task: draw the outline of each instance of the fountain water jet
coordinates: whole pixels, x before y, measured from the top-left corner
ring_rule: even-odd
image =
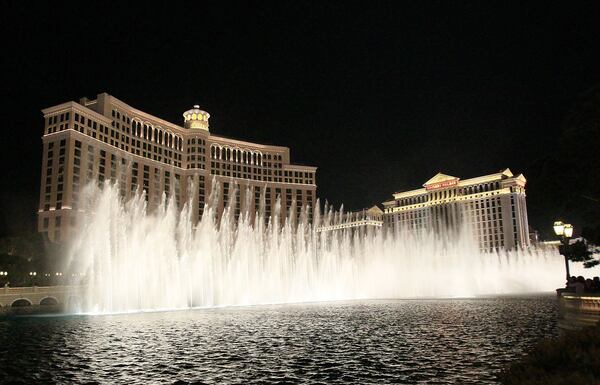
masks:
[[[163,199],[156,209],[149,212],[144,194],[137,194],[126,203],[120,196],[119,188],[107,182],[100,187],[91,183],[82,192],[83,209],[78,220],[79,230],[70,247],[69,270],[85,273],[83,311],[97,313],[240,305],[375,298],[467,297],[479,295],[550,291],[562,284],[564,263],[556,251],[536,249],[481,253],[466,227],[455,232],[427,233],[340,230],[317,232],[315,226],[335,224],[345,218],[326,205],[322,216],[317,206],[312,225],[307,220],[307,207],[299,223],[294,223],[295,210],[283,214],[278,203],[273,219],[265,218],[262,209],[255,217],[244,211],[235,219],[232,199],[217,222],[216,215],[218,190],[213,191],[199,223],[193,223],[188,203],[179,211],[173,199]],[[278,219],[282,213],[286,220]]]

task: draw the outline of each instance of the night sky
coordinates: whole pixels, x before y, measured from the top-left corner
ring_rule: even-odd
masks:
[[[564,1],[563,5],[477,2],[366,2],[352,5],[347,2],[224,3],[191,2],[182,7],[168,1],[163,8],[124,7],[117,3],[93,8],[83,2],[66,5],[4,1],[0,18],[2,42],[2,154],[0,235],[33,231],[38,201],[43,121],[40,109],[106,91],[139,110],[182,125],[182,112],[196,103],[211,114],[210,132],[244,140],[291,147],[292,162],[317,166],[318,197],[354,210],[389,199],[394,191],[417,188],[439,171],[466,179],[508,167],[535,182],[535,175],[527,175],[533,164],[556,149],[562,122],[577,96],[600,82],[600,14],[597,9]],[[532,217],[533,226],[543,226]]]

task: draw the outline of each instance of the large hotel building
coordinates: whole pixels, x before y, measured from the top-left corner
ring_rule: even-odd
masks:
[[[462,180],[460,178],[439,173],[423,184],[422,188],[393,194],[394,199],[383,203],[384,207],[384,224],[395,229],[405,229],[409,231],[446,229],[457,228],[464,224],[470,227],[482,250],[505,249],[507,250],[529,246],[529,235],[525,193],[526,178],[521,174],[515,176],[508,168],[493,174]]]
[[[254,213],[258,207],[262,196],[266,218],[274,213],[277,197],[281,199],[282,210],[294,210],[299,217],[303,206],[313,207],[316,201],[315,167],[290,164],[290,150],[286,147],[264,145],[222,137],[209,133],[209,114],[197,106],[185,112],[183,126],[171,123],[136,109],[108,94],[102,93],[94,100],[83,98],[78,102],[68,102],[42,110],[44,117],[43,153],[38,228],[52,242],[64,241],[75,228],[75,213],[80,207],[78,200],[83,186],[88,182],[110,180],[118,183],[123,197],[127,199],[139,189],[145,191],[149,209],[156,207],[164,194],[174,196],[178,206],[187,201],[192,201],[194,221],[198,221],[201,217],[213,183],[218,183],[221,191],[218,203],[219,215],[230,200],[235,199],[234,207],[237,214],[246,209]]]

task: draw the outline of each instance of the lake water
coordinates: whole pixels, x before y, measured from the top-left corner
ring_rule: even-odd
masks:
[[[496,373],[504,366],[517,358],[539,338],[556,335],[556,299],[551,295],[540,296],[429,300],[379,300],[219,308],[166,312],[93,316],[25,317],[0,322],[0,382],[17,383],[146,384],[201,383],[320,383],[324,384],[339,383],[495,383]]]

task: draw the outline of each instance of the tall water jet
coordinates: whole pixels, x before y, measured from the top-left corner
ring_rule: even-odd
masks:
[[[69,270],[83,277],[80,283],[83,291],[82,311],[100,313],[199,307],[378,298],[450,297],[550,291],[562,284],[564,264],[557,252],[533,248],[508,252],[480,252],[468,228],[462,228],[454,232],[409,232],[381,230],[356,231],[350,230],[316,231],[317,227],[340,223],[345,217],[326,205],[322,215],[317,202],[313,223],[308,222],[307,207],[297,222],[294,210],[282,213],[279,203],[272,218],[266,218],[262,209],[255,216],[243,211],[235,218],[232,199],[219,219],[216,214],[216,190],[212,192],[200,223],[193,223],[188,202],[179,210],[173,199],[163,199],[155,210],[149,211],[144,194],[140,192],[127,202],[122,199],[118,187],[105,182],[101,187],[91,183],[82,192],[84,206],[78,218],[78,234],[70,246]]]

